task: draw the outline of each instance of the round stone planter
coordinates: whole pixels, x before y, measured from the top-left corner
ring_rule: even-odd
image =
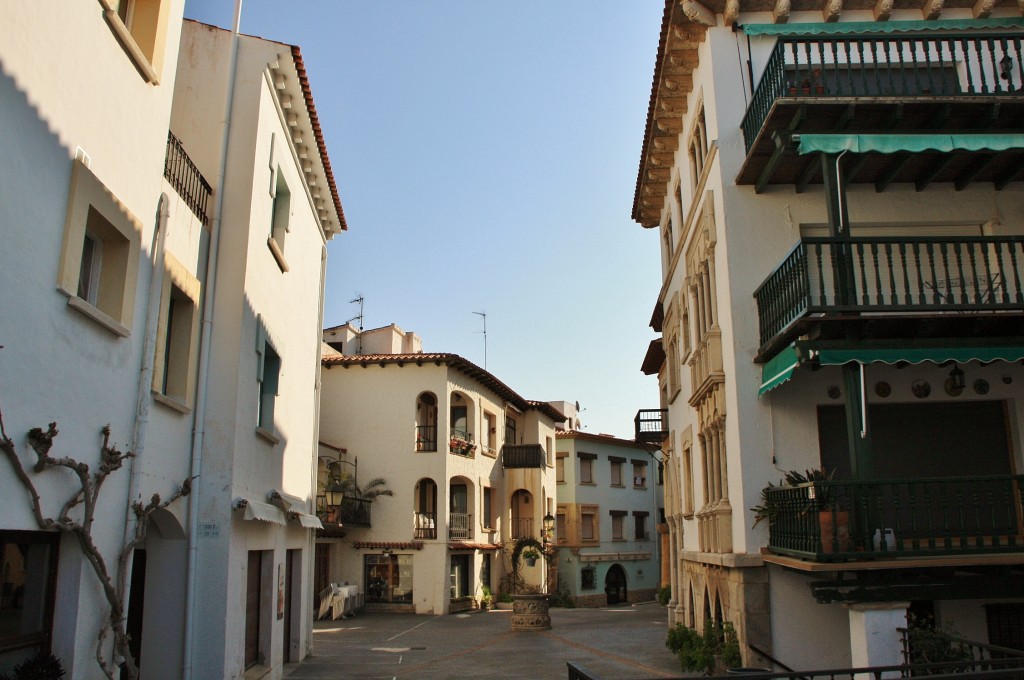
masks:
[[[544,594],[523,594],[521,595],[513,595],[513,606],[511,620],[512,631],[531,631],[550,630],[551,624],[548,596]]]

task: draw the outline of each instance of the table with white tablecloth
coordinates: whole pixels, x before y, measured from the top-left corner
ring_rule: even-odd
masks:
[[[320,593],[320,606],[317,619],[324,619],[329,617],[333,620],[354,616],[356,611],[364,605],[364,596],[359,586],[332,583]]]

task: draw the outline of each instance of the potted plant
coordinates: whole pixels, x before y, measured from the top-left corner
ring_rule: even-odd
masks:
[[[788,96],[796,96],[797,92],[797,85],[795,81],[789,81],[787,84]]]
[[[496,608],[500,610],[513,610],[513,599],[511,594],[506,592],[499,596],[496,603]]]
[[[821,69],[815,69],[813,72],[813,78],[815,93],[819,95],[824,94],[825,90],[824,83],[822,79],[822,73]]]
[[[493,594],[489,586],[484,585],[481,589],[480,608],[484,611],[490,610],[493,602]]]
[[[761,503],[749,509],[754,513],[754,522],[751,528],[755,528],[761,522],[767,520],[770,525],[777,515],[778,511],[777,505],[771,494],[771,490],[779,487],[769,482],[768,485],[761,490]]]
[[[786,473],[785,480],[789,485],[796,486],[808,483],[808,502],[805,512],[817,512],[819,521],[819,534],[822,553],[839,552],[846,552],[849,548],[849,512],[837,509],[831,486],[827,484],[818,485],[817,482],[831,482],[835,471],[829,472],[824,467],[808,469],[803,472],[791,471]]]
[[[535,566],[537,560],[540,556],[540,552],[536,549],[532,547],[528,547],[521,553],[521,557],[525,560],[526,564],[531,567]]]

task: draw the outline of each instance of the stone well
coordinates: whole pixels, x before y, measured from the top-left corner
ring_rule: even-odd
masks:
[[[511,625],[513,631],[535,631],[548,630],[552,627],[549,611],[549,602],[547,594],[518,594],[512,596],[513,602],[513,612],[511,618]]]

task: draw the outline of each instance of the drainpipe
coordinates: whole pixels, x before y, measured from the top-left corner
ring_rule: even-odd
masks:
[[[318,470],[320,405],[322,380],[321,379],[321,351],[323,327],[325,291],[325,281],[327,257],[326,237],[325,235],[321,253],[318,314],[314,392],[311,479],[311,489],[313,493],[311,500],[311,515],[316,513],[315,497],[317,492],[317,474]],[[315,558],[316,534],[311,528],[308,532],[308,542],[309,548],[307,554],[308,564],[305,598],[310,614],[314,611]],[[306,616],[306,656],[310,655],[312,651],[313,616]]]
[[[196,406],[194,413],[190,473],[191,479],[201,474],[207,403],[206,397],[210,363],[210,340],[213,330],[215,294],[228,156],[228,151],[237,67],[242,0],[235,0],[231,53],[229,61],[220,147],[220,161],[216,183],[216,196],[213,220],[211,224],[211,241],[207,257],[202,324],[200,334],[199,366],[197,379]],[[186,581],[186,603],[182,676],[183,680],[191,680],[193,676],[193,645],[196,587],[199,511],[202,486],[196,483],[189,497],[188,557]]]
[[[136,458],[142,455],[145,447],[151,400],[149,395],[154,369],[154,360],[160,303],[163,282],[165,242],[169,214],[167,193],[162,192],[159,199],[151,267],[152,271],[149,284],[142,363],[140,368],[134,429],[130,447],[135,456],[128,459],[128,503],[126,507],[124,545],[134,539],[137,519],[131,507],[140,495],[141,475],[135,470]],[[131,567],[134,555],[127,555],[125,561],[118,563],[117,586],[119,599],[126,607],[127,581],[125,577]]]

